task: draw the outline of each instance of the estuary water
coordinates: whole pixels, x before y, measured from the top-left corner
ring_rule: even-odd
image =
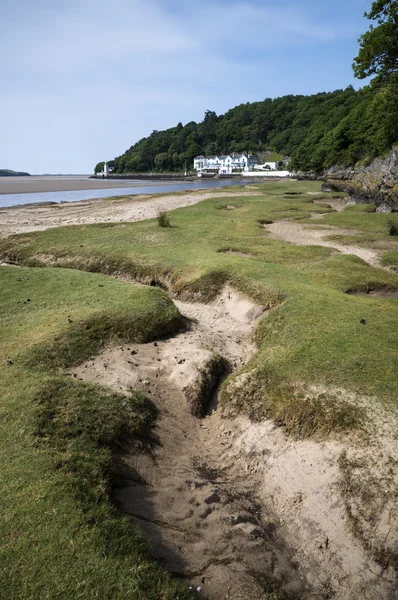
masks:
[[[190,190],[208,189],[240,184],[242,182],[235,180],[203,180],[199,179],[193,182],[185,181],[181,182],[171,181],[169,182],[165,181],[159,182],[140,180],[123,181],[115,180],[115,184],[120,184],[113,188],[111,182],[107,179],[106,186],[102,189],[90,188],[90,181],[96,182],[93,180],[84,180],[89,189],[65,189],[66,185],[65,178],[59,177],[59,191],[35,192],[33,184],[32,191],[23,193],[2,193],[2,182],[0,182],[0,208],[4,208],[29,204],[39,204],[49,202],[61,203],[104,198],[114,196],[119,196],[145,194],[152,194]],[[52,178],[52,182],[58,182],[58,178]],[[14,189],[17,190],[17,181]],[[34,180],[36,178],[32,178],[32,184]]]

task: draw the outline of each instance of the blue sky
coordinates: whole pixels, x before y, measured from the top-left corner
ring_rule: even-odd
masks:
[[[162,129],[193,120],[200,121],[206,109],[222,113],[238,104],[288,94],[307,94],[343,88],[351,84],[358,88],[364,84],[354,79],[350,66],[358,48],[357,38],[369,27],[362,14],[370,8],[371,0],[335,0],[331,2],[316,0],[148,0],[20,0],[13,2],[0,0],[0,54],[2,58],[0,86],[1,131],[0,136],[0,167],[39,173],[90,173],[98,161],[115,157],[154,129]]]

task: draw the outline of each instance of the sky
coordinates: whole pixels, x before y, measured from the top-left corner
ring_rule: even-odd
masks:
[[[45,173],[91,173],[96,163],[120,155],[137,141],[153,131],[175,126],[178,122],[201,121],[206,110],[213,110],[220,114],[239,104],[287,94],[308,94],[339,89],[352,85],[357,89],[365,84],[353,77],[351,65],[358,48],[358,38],[369,27],[363,13],[370,8],[370,0],[228,0],[16,0],[0,0],[0,109],[1,113],[0,144],[0,167],[40,174]]]

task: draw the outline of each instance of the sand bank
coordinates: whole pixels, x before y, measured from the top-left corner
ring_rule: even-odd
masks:
[[[105,189],[124,188],[139,187],[143,185],[143,181],[127,180],[123,180],[89,179],[89,175],[80,177],[76,176],[42,176],[20,177],[0,177],[0,194],[40,193],[49,192],[68,191],[98,189]],[[171,183],[165,180],[163,181],[151,181],[145,182],[145,185],[166,185]]]

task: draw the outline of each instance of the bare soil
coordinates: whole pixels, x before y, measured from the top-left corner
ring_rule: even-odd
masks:
[[[197,379],[210,357],[218,356],[228,363],[231,371],[239,370],[256,351],[249,335],[266,312],[228,287],[217,300],[207,305],[176,302],[180,310],[189,320],[190,325],[175,337],[148,344],[109,348],[96,359],[83,364],[70,375],[108,385],[119,391],[137,388],[147,393],[160,411],[151,449],[146,452],[137,447],[125,448],[123,455],[123,480],[114,491],[114,500],[150,540],[153,554],[175,575],[188,578],[192,585],[201,588],[199,595],[216,600],[269,598],[272,592],[285,592],[289,598],[334,598],[342,600],[392,600],[397,598],[394,573],[390,566],[377,564],[366,542],[367,531],[359,537],[347,515],[347,506],[359,511],[368,506],[353,485],[358,479],[367,481],[369,491],[374,489],[372,468],[362,460],[370,459],[367,444],[351,446],[352,441],[293,441],[271,422],[253,423],[245,418],[227,419],[217,410],[217,389],[210,399],[205,418],[199,419],[192,416],[186,392]],[[382,504],[375,499],[369,504],[375,510],[367,530],[377,529],[380,542],[389,536],[393,545],[398,531],[394,503],[394,481],[390,481]],[[390,463],[394,424],[378,409],[391,431],[387,442],[373,443],[371,451],[385,473]],[[344,473],[341,468],[342,456],[346,456]],[[361,460],[363,467],[349,467]],[[376,407],[369,406],[372,415],[377,414]]]

